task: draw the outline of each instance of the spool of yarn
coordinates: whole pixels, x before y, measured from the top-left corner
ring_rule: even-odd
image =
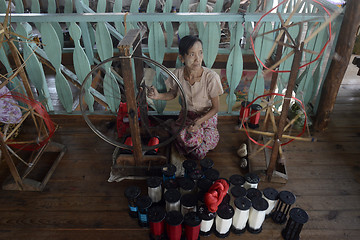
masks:
[[[232,199],[234,199],[231,203],[232,206],[235,207],[234,202],[237,198],[245,197],[247,192],[247,190],[243,187],[239,185],[237,186],[235,186],[231,188],[230,192],[232,196]]]
[[[148,212],[148,216],[150,228],[150,239],[155,240],[163,240],[165,236],[165,227],[164,225],[166,213],[164,208],[159,206],[153,206],[155,207],[150,207]]]
[[[263,190],[263,198],[268,202],[269,206],[266,211],[266,213],[265,211],[266,217],[268,217],[274,208],[278,200],[278,191],[273,188],[267,188]]]
[[[180,192],[182,195],[190,193],[195,193],[195,182],[189,178],[181,177],[182,178],[178,178],[178,183],[180,191]]]
[[[205,172],[207,170],[212,168],[214,164],[214,163],[212,159],[206,157],[206,158],[201,159],[200,162],[200,166],[202,171]]]
[[[262,192],[259,190],[255,188],[251,188],[247,189],[246,197],[252,201],[255,198],[261,198],[262,196]]]
[[[199,238],[200,228],[201,220],[197,213],[195,212],[190,212],[184,215],[184,227],[186,240],[198,240]]]
[[[163,179],[164,182],[171,179],[175,179],[175,175],[177,168],[176,170],[176,166],[170,163],[162,167],[162,171]]]
[[[206,178],[201,178],[203,179],[199,179],[197,183],[198,193],[198,200],[202,202],[204,202],[204,196],[207,191],[208,193],[209,188],[212,186],[213,182],[210,180]]]
[[[252,205],[250,200],[248,198],[244,197],[239,197],[235,199],[234,203],[235,207],[235,211],[232,224],[232,228],[231,229],[233,233],[238,234],[244,233],[246,230],[246,225],[249,217],[249,213],[251,205]]]
[[[200,233],[198,233],[202,236],[207,236],[211,235],[211,233],[216,213],[210,212],[206,206],[204,204],[199,207],[198,213],[201,220],[200,229]]]
[[[136,200],[139,195],[140,195],[141,191],[139,187],[135,186],[130,186],[126,188],[124,192],[125,197],[128,199],[129,213],[130,217],[135,218],[139,217],[138,216],[138,210],[136,204]]]
[[[189,212],[196,212],[197,210],[197,203],[198,199],[196,195],[189,193],[191,194],[186,194],[182,195],[180,201],[181,209],[181,213],[184,215]]]
[[[172,211],[168,212],[165,219],[166,223],[166,231],[167,239],[172,240],[180,240],[182,235],[182,231],[183,215],[178,211]]]
[[[239,120],[238,121],[240,126],[241,124],[242,123],[246,123],[250,114],[250,109],[251,108],[247,107],[250,103],[249,101],[242,101],[240,105],[241,105],[239,116]]]
[[[252,201],[252,206],[250,209],[248,224],[248,228],[247,228],[250,233],[257,234],[261,232],[262,230],[262,225],[265,219],[265,212],[268,207],[268,204],[266,200],[262,198],[254,198]]]
[[[258,104],[252,104],[250,107],[250,119],[248,123],[249,128],[255,129],[259,127],[259,122],[261,114],[262,107]]]
[[[162,178],[157,176],[153,176],[148,178],[147,177],[148,194],[149,196],[152,200],[153,204],[159,204],[162,199],[162,185],[161,187],[162,182]]]
[[[196,185],[197,181],[203,178],[204,178],[204,174],[201,170],[197,169],[195,169],[190,173],[189,174],[189,178],[195,182]]]
[[[205,179],[206,178],[212,181],[213,182],[214,182],[219,179],[220,174],[219,171],[213,168],[209,169],[204,172]]]
[[[165,193],[167,190],[172,189],[178,189],[178,183],[176,177],[175,179],[171,179],[164,181],[162,185],[163,185],[163,192]]]
[[[258,182],[259,184],[260,179],[258,175],[254,173],[247,173],[244,177],[245,179],[244,188],[248,189],[251,188],[257,188],[258,186]]]
[[[184,169],[184,177],[188,177],[190,172],[192,172],[195,168],[196,170],[197,165],[196,161],[187,159],[187,160],[184,161],[182,165]]]
[[[234,211],[233,207],[227,204],[221,204],[218,209],[216,213],[217,213],[215,219],[215,235],[220,238],[224,238],[228,236],[230,232],[230,230],[232,223],[232,219],[234,215]]]
[[[240,186],[236,186],[232,188],[231,189],[230,191],[234,199],[241,197],[245,197],[247,193],[247,191],[244,187]]]
[[[152,137],[149,139],[148,146],[154,146],[159,144],[160,142],[160,141],[159,137]],[[156,149],[149,150],[145,152],[145,155],[156,155],[158,151],[158,148],[154,148]]]
[[[147,227],[149,226],[148,215],[148,210],[151,206],[152,205],[152,201],[150,197],[148,196],[139,196],[137,199],[136,203],[138,210],[138,223],[140,227]]]
[[[229,179],[230,183],[230,186],[231,188],[235,186],[239,186],[243,187],[244,183],[245,183],[245,179],[242,175],[236,174],[232,175],[231,175]]]
[[[180,200],[181,196],[180,192],[176,189],[170,189],[164,193],[164,197],[166,205],[166,212],[175,211],[180,211]]]

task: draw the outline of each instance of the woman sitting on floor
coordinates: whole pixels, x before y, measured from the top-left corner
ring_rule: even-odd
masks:
[[[204,158],[209,150],[214,149],[218,143],[219,139],[219,133],[217,129],[217,115],[219,108],[219,96],[224,93],[221,83],[219,75],[211,69],[202,66],[203,56],[203,51],[201,39],[191,35],[182,38],[179,43],[179,57],[184,66],[175,70],[174,73],[179,80],[184,90],[188,108],[187,117],[185,127],[180,133],[176,141],[176,145],[179,152],[189,158],[199,160]],[[165,93],[160,93],[152,86],[148,92],[148,97],[155,100],[171,100],[175,98],[179,91],[177,84],[171,77],[165,82],[169,90]],[[177,123],[179,124],[185,113],[181,112]]]

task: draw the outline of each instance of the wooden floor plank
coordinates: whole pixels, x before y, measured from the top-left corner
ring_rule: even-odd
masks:
[[[0,239],[32,239],[36,240],[81,239],[91,240],[98,239],[109,239],[136,240],[149,239],[149,229],[139,227],[136,219],[129,218],[127,200],[124,196],[124,189],[131,185],[140,186],[142,194],[147,194],[146,180],[126,180],[119,182],[108,182],[114,148],[93,133],[81,116],[54,115],[50,118],[59,125],[52,140],[67,145],[67,151],[43,192],[25,192],[0,190]],[[300,207],[308,213],[310,219],[304,226],[300,235],[301,239],[322,240],[360,240],[360,123],[359,119],[360,115],[360,84],[354,73],[352,78],[346,79],[341,87],[328,128],[325,132],[312,132],[317,142],[307,142],[295,141],[283,147],[288,179],[285,183],[261,181],[257,187],[261,190],[271,187],[279,191],[291,191],[297,198],[292,207]],[[218,169],[221,177],[228,178],[234,174],[244,174],[248,171],[239,167],[239,158],[236,152],[241,143],[248,142],[246,135],[235,129],[237,125],[237,116],[219,116],[220,143],[208,155],[214,162],[214,168]],[[231,233],[227,239],[260,240],[275,240],[282,239],[281,232],[285,225],[275,224],[270,218],[265,220],[262,232],[256,235],[246,232],[240,236]],[[2,181],[10,175],[4,160],[0,164],[0,180]],[[213,235],[205,239],[219,239]],[[264,162],[264,155],[259,155]],[[39,166],[40,170],[47,166]]]

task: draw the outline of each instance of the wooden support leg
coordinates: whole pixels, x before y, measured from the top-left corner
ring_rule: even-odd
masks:
[[[293,62],[290,75],[288,84],[280,117],[279,124],[277,131],[274,136],[274,144],[272,150],[270,161],[267,170],[267,177],[270,182],[275,168],[279,155],[279,149],[281,145],[281,140],[286,123],[287,116],[288,114],[288,110],[290,106],[290,101],[292,96],[292,92],[294,88],[300,65],[303,49],[304,44],[302,43],[299,49],[295,49],[295,53]]]

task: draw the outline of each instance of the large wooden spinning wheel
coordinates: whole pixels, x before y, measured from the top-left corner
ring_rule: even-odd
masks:
[[[167,158],[154,154],[147,154],[152,151],[166,146],[173,141],[184,127],[185,123],[185,117],[182,121],[178,120],[178,114],[169,116],[160,113],[156,106],[161,106],[161,102],[157,105],[155,101],[147,98],[146,93],[150,86],[155,85],[154,78],[165,80],[171,77],[176,83],[180,91],[181,104],[178,105],[178,110],[186,113],[186,103],[182,87],[176,76],[168,69],[159,63],[147,57],[142,56],[141,52],[140,45],[135,43],[139,40],[137,30],[131,30],[120,43],[120,49],[121,55],[104,60],[92,69],[85,79],[82,85],[80,95],[80,106],[82,114],[86,122],[89,126],[100,138],[116,147],[115,151],[121,155],[116,159],[116,163],[123,165],[134,166],[148,166],[150,162],[158,164],[167,160]],[[149,140],[156,137],[156,142],[149,145]],[[130,54],[130,48],[134,48],[133,54]],[[127,140],[131,136],[131,145]],[[167,91],[164,84],[165,89],[159,91]]]

